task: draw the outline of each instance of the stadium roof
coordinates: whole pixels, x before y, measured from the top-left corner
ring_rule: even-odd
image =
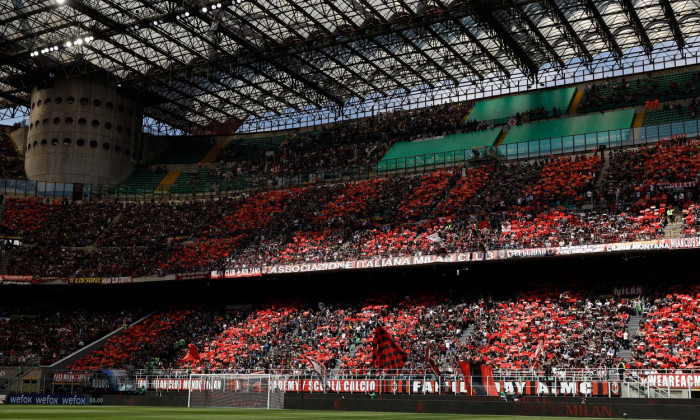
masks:
[[[454,0],[232,0],[216,2],[193,0],[8,0],[0,3],[0,108],[29,105],[32,86],[51,84],[52,80],[86,75],[102,81],[144,101],[146,116],[189,133],[201,132],[213,124],[238,124],[251,115],[258,118],[330,108],[342,109],[350,100],[361,101],[369,97],[388,97],[420,87],[428,89],[441,85],[478,84],[497,78],[507,81],[515,72],[534,81],[543,64],[561,68],[577,57],[588,64],[605,52],[619,60],[632,47],[640,47],[648,57],[658,44],[671,42],[681,51],[690,38],[700,33],[700,0]]]

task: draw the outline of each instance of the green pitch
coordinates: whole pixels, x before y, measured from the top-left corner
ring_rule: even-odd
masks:
[[[4,420],[25,419],[103,419],[107,418],[122,419],[202,420],[217,419],[252,420],[264,419],[275,420],[304,420],[309,419],[326,420],[359,420],[363,419],[380,420],[489,420],[512,419],[512,416],[461,415],[443,414],[418,414],[396,413],[317,411],[281,410],[215,409],[157,407],[92,406],[78,407],[52,406],[16,406],[0,405],[0,418]],[[561,417],[541,417],[527,416],[520,419],[527,420],[561,420]]]

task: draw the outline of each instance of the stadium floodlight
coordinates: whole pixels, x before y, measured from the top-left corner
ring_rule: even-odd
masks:
[[[204,7],[202,7],[201,11],[203,12],[201,13],[206,13],[208,10],[206,6]]]
[[[57,0],[57,4],[61,5],[65,3],[65,0]]]
[[[78,46],[81,45],[82,45],[83,41],[81,38],[79,38],[74,41],[74,45]]]
[[[71,41],[67,41],[65,44],[66,47],[71,47],[73,45]]]

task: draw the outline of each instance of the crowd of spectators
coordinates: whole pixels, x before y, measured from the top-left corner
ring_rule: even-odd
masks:
[[[700,80],[700,70],[691,72],[672,75],[657,76],[650,73],[644,76],[635,79],[629,80],[624,77],[620,79],[605,79],[599,83],[590,83],[586,85],[584,95],[578,108],[579,112],[585,112],[617,108],[625,106],[646,104],[646,110],[659,109],[659,102],[670,101],[694,96]]]
[[[667,210],[687,211],[697,197],[698,154],[697,141],[680,137],[635,150],[610,152],[610,168],[599,186],[595,185],[605,158],[602,153],[561,157],[547,157],[529,161],[489,164],[485,166],[441,169],[417,175],[400,175],[329,185],[283,189],[218,199],[169,202],[52,201],[43,199],[9,199],[0,226],[4,233],[22,237],[22,245],[9,250],[9,273],[51,278],[160,275],[288,263],[342,261],[363,258],[610,243],[663,238],[670,219]]]
[[[375,328],[381,324],[407,353],[406,370],[431,374],[427,361],[428,353],[442,372],[456,369],[456,360],[488,365],[499,371],[616,368],[621,362],[620,350],[631,349],[631,359],[621,361],[632,368],[683,369],[697,367],[700,362],[699,289],[695,286],[688,288],[664,288],[634,297],[614,297],[596,294],[575,281],[565,284],[542,282],[511,288],[494,288],[457,294],[434,289],[376,291],[351,294],[334,301],[318,301],[301,293],[283,301],[276,298],[263,299],[254,304],[172,307],[154,312],[141,322],[131,325],[138,315],[129,311],[79,310],[64,312],[1,313],[0,324],[0,356],[40,358],[43,364],[52,363],[112,331],[117,332],[96,350],[89,351],[68,368],[74,371],[95,371],[106,369],[184,370],[188,372],[303,371],[312,368],[309,358],[326,366],[330,375],[345,376],[364,375],[372,370],[372,346]],[[190,342],[199,350],[200,360],[187,357]],[[630,315],[643,315],[638,326],[628,324]]]
[[[42,365],[51,364],[120,327],[123,323],[132,321],[132,314],[127,311],[101,311],[97,312],[90,310],[75,309],[67,311],[48,311],[44,310],[30,311],[18,311],[11,313],[2,313],[0,317],[0,358],[7,356],[22,359],[39,358]]]
[[[487,128],[483,122],[463,120],[473,105],[472,101],[459,102],[409,110],[396,110],[359,119],[339,122],[334,124],[320,127],[316,130],[304,130],[288,135],[279,148],[272,153],[244,162],[238,160],[236,150],[231,148],[231,154],[225,154],[220,158],[226,162],[234,161],[237,166],[236,171],[230,172],[229,181],[237,174],[253,174],[257,172],[273,173],[284,176],[316,173],[329,170],[356,170],[360,168],[367,168],[379,161],[394,143],[434,137],[461,132],[482,130]]]
[[[0,128],[0,179],[26,179],[26,174],[24,168],[24,160],[20,157],[16,147],[4,128]]]
[[[673,370],[677,369],[696,368],[700,366],[700,303],[700,288],[695,286],[688,288],[671,288],[668,293],[645,297],[641,305],[643,317],[640,323],[637,333],[632,335],[633,358],[632,366],[638,368],[669,369]]]

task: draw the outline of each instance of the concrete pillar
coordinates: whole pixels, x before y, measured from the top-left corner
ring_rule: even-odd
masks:
[[[27,141],[24,147],[26,173],[29,179],[36,181],[94,184],[119,184],[134,172],[141,140],[142,124],[142,105],[95,81],[77,78],[57,81],[53,87],[40,89],[35,88],[32,95]]]

